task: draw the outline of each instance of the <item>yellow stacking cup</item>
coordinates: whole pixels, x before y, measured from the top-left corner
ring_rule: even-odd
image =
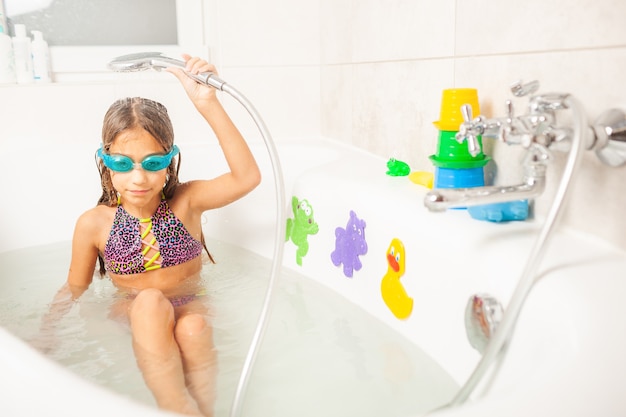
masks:
[[[478,116],[480,113],[477,90],[473,88],[455,88],[443,90],[439,121],[433,122],[439,131],[458,131],[460,125],[464,122],[461,111],[461,106],[468,103],[471,107],[473,116]]]

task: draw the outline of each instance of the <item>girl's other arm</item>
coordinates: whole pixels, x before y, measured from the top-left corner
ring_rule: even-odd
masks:
[[[72,295],[73,300],[79,298],[92,282],[99,250],[98,247],[99,225],[101,221],[96,214],[97,207],[80,216],[75,227],[72,243],[72,252],[70,265],[67,280],[67,285]]]
[[[94,245],[96,233],[92,216],[87,212],[78,219],[74,232],[72,244],[72,256],[67,280],[62,287],[58,290],[51,303],[48,311],[42,318],[39,337],[33,340],[33,344],[42,351],[49,351],[55,348],[56,344],[55,328],[57,323],[72,309],[74,303],[87,289],[92,281],[98,252],[98,247]]]
[[[73,302],[81,296],[87,289],[92,281],[98,252],[98,248],[94,241],[97,234],[95,224],[97,224],[91,212],[87,212],[80,217],[77,222],[75,228],[72,243],[72,253],[70,266],[66,283],[59,289],[52,302],[49,311],[43,318],[42,325],[49,324],[60,319],[71,309]]]

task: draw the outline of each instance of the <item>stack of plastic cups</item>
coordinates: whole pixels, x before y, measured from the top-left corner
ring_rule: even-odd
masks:
[[[439,132],[437,153],[429,157],[435,168],[434,188],[463,188],[484,186],[484,167],[490,160],[482,151],[482,139],[479,135],[477,139],[481,150],[476,156],[472,156],[469,152],[467,141],[459,143],[456,138],[460,125],[464,122],[461,111],[461,106],[468,103],[472,108],[472,113],[476,115],[480,114],[477,90],[471,88],[443,89],[439,121],[433,122]]]

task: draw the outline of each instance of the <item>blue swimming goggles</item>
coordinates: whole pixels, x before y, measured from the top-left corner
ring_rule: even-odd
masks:
[[[155,172],[165,169],[170,165],[172,158],[179,153],[179,149],[175,144],[169,153],[161,155],[150,155],[144,158],[140,163],[136,163],[128,156],[116,154],[105,154],[101,145],[97,152],[97,156],[101,158],[105,166],[110,169],[117,172],[129,172],[136,168],[140,167],[147,171]]]

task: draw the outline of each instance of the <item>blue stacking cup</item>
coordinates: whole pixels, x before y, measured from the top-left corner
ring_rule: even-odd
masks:
[[[476,168],[457,169],[441,168],[435,168],[434,188],[464,188],[484,186],[484,171],[482,167]]]

